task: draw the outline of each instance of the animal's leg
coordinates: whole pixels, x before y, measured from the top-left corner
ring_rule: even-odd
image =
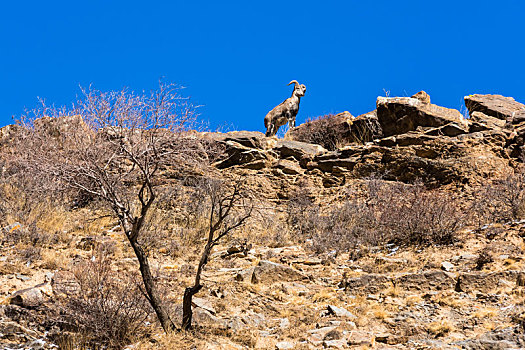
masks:
[[[293,118],[289,120],[289,127],[290,129],[295,127],[295,118]]]
[[[273,136],[273,133],[274,125],[275,124],[271,123],[270,124],[267,128],[266,135],[265,135],[266,137]]]

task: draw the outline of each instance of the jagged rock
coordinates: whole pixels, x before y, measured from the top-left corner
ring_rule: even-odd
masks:
[[[456,284],[455,276],[444,271],[436,270],[430,270],[420,273],[413,273],[403,274],[396,278],[394,282],[394,285],[404,290],[420,290],[425,291],[448,290],[453,290]]]
[[[441,263],[441,269],[448,272],[453,270],[456,267],[453,264],[447,261],[445,261]]]
[[[454,123],[450,123],[443,126],[437,128],[433,128],[424,132],[425,135],[439,136],[443,135],[445,136],[454,137],[459,135],[468,133],[469,132],[469,128],[466,124]]]
[[[281,159],[277,161],[273,167],[281,170],[284,174],[291,175],[296,175],[303,174],[305,170],[301,168],[298,164],[299,163],[286,159]]]
[[[217,142],[226,143],[229,141],[236,143],[249,148],[266,149],[268,145],[268,142],[264,134],[260,132],[248,131],[233,131],[225,133],[205,133],[204,136]]]
[[[516,101],[511,97],[505,97],[501,95],[491,95],[473,94],[475,95],[464,96],[465,104],[471,116],[473,115],[473,112],[480,112],[492,117],[499,119],[512,121],[513,119],[525,116],[525,105],[522,104]]]
[[[349,146],[339,150],[318,155],[306,165],[309,170],[318,169],[325,172],[343,171],[344,176],[352,178],[361,178],[369,176],[382,176],[384,179],[411,183],[418,178],[432,188],[450,183],[482,183],[485,179],[504,175],[510,171],[508,159],[505,153],[505,146],[508,141],[505,133],[496,130],[492,130],[482,133],[465,134],[454,137],[428,135],[424,132],[433,129],[427,129],[394,136],[375,141],[374,144]]]
[[[268,156],[264,151],[256,149],[249,148],[232,142],[233,141],[227,141],[226,144],[228,146],[226,149],[226,157],[219,161],[214,164],[217,168],[222,169],[244,164],[250,167],[250,163],[252,165],[257,164],[256,168],[262,163],[259,161],[264,161],[268,160]]]
[[[380,274],[366,274],[359,277],[349,278],[345,281],[341,287],[348,291],[352,293],[361,294],[374,294],[386,288],[391,285],[391,278],[387,276]]]
[[[331,332],[335,331],[337,327],[333,326],[326,326],[328,327],[323,327],[310,330],[307,332],[310,334],[309,339],[309,341],[315,343],[315,342],[319,342],[326,339],[327,335]]]
[[[346,340],[342,339],[337,339],[335,340],[327,340],[323,341],[323,346],[324,348],[333,349],[343,349],[347,348],[347,344]]]
[[[278,153],[281,159],[291,157],[297,160],[304,167],[309,160],[313,159],[316,155],[321,154],[327,151],[321,146],[298,141],[279,140],[273,150]]]
[[[505,121],[494,117],[490,116],[478,111],[471,112],[470,119],[471,123],[469,132],[475,132],[487,130],[495,129],[499,130],[505,127]]]
[[[38,337],[40,337],[38,333],[19,324],[15,322],[9,321],[4,322],[0,322],[0,339],[7,339],[13,341],[25,342],[29,340],[33,340]]]
[[[455,287],[456,291],[469,292],[476,291],[486,293],[496,290],[502,287],[509,287],[509,284],[513,286],[517,284],[520,271],[510,270],[506,271],[500,271],[488,273],[484,273],[480,272],[476,273],[461,273],[458,279]]]
[[[51,287],[49,283],[44,283],[33,287],[29,288],[18,291],[12,294],[9,298],[9,303],[13,305],[17,305],[26,308],[34,308],[40,305],[44,302],[46,296],[51,296],[52,292]]]
[[[404,336],[396,336],[389,333],[381,333],[375,335],[375,341],[381,343],[382,343],[390,345],[403,344],[407,342],[408,341],[408,337]]]
[[[416,98],[402,97],[378,97],[376,102],[377,110],[377,117],[383,131],[384,136],[389,136],[401,134],[415,130],[418,126],[427,127],[439,127],[451,123],[455,123],[466,126],[467,122],[463,118],[459,111],[423,102]]]
[[[334,306],[332,305],[327,305],[327,307],[324,313],[323,312],[323,316],[330,316],[332,315],[338,317],[351,318],[355,319],[357,317],[356,316],[347,310],[343,308]]]
[[[192,299],[192,306],[200,308],[209,312],[213,315],[217,314],[216,313],[216,311],[213,307],[210,301],[202,298],[194,297]]]
[[[351,346],[371,346],[373,341],[372,339],[372,335],[370,333],[361,331],[353,331],[350,335],[347,344]]]
[[[306,279],[308,278],[305,275],[289,266],[268,261],[263,260],[253,269],[253,274],[251,279],[252,283],[271,283],[287,281],[294,281]]]
[[[53,137],[58,137],[62,135],[70,130],[79,128],[88,129],[83,119],[80,115],[74,115],[72,116],[50,117],[44,117],[34,120],[34,127],[36,131],[45,133]]]
[[[350,142],[359,143],[365,143],[373,140],[379,138],[383,137],[383,132],[377,116],[377,110],[372,111],[358,116],[352,120],[351,129],[351,133],[346,137]]]
[[[473,350],[483,350],[487,349],[496,350],[524,349],[525,343],[523,336],[523,334],[512,327],[507,327],[505,328],[487,332],[473,339],[469,339],[453,343],[453,345],[462,347],[460,349]]]

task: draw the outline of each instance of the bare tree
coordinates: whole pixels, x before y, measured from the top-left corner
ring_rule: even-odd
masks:
[[[182,328],[186,330],[190,329],[192,325],[192,299],[194,295],[200,291],[202,287],[201,280],[201,275],[208,260],[212,250],[219,242],[223,238],[239,227],[245,224],[247,220],[252,214],[253,206],[248,203],[249,199],[243,188],[244,183],[242,177],[233,184],[230,190],[223,182],[211,179],[204,181],[202,189],[208,194],[210,203],[207,241],[199,261],[194,283],[193,286],[185,288],[183,300],[183,311]]]
[[[101,92],[91,88],[82,90],[83,95],[71,109],[43,108],[22,119],[24,133],[19,139],[18,148],[23,156],[20,160],[23,167],[42,179],[43,191],[68,191],[97,198],[107,205],[117,219],[138,260],[144,288],[144,294],[154,310],[161,325],[165,331],[176,328],[162,304],[150,266],[147,251],[141,242],[145,222],[157,196],[157,188],[162,182],[161,173],[169,168],[181,169],[207,163],[207,154],[201,142],[187,131],[194,120],[194,110],[189,101],[178,94],[178,89],[173,85],[161,83],[158,89],[149,94],[136,94],[127,90],[112,92]]]

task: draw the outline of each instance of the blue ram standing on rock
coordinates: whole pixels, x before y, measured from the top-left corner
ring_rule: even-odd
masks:
[[[288,123],[290,128],[295,127],[295,121],[299,108],[300,99],[305,95],[306,89],[305,85],[299,84],[296,80],[292,80],[288,85],[295,84],[292,96],[271,110],[264,118],[264,122],[266,129],[266,136],[274,136],[280,127]]]

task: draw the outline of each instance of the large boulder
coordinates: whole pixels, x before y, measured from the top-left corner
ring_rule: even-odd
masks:
[[[279,140],[273,149],[273,151],[277,153],[281,159],[288,159],[292,158],[300,162],[301,166],[305,167],[306,163],[318,155],[328,151],[319,145],[296,141],[284,140]]]
[[[516,101],[511,97],[507,97],[500,95],[489,95],[475,94],[464,97],[465,104],[471,116],[473,115],[473,112],[480,112],[495,118],[509,121],[519,116],[525,117],[525,105]]]
[[[506,123],[504,120],[491,116],[479,111],[473,111],[470,115],[470,119],[471,123],[470,128],[470,132],[476,132],[495,129],[500,130],[504,128]]]
[[[257,149],[246,147],[231,141],[225,141],[227,147],[225,151],[225,156],[215,163],[214,164],[217,168],[221,169],[228,168],[234,166],[252,164],[257,164],[256,168],[261,168],[265,166],[265,161],[268,160],[268,156],[265,151]]]
[[[377,110],[377,117],[383,131],[384,137],[401,134],[415,130],[419,127],[440,127],[452,123],[460,126],[468,130],[468,124],[464,119],[459,111],[443,107],[428,103],[430,99],[427,94],[419,93],[411,97],[378,97],[376,102]]]
[[[209,139],[225,144],[230,141],[236,144],[239,144],[246,147],[251,148],[263,149],[267,148],[267,139],[264,134],[260,132],[248,131],[233,131],[225,133],[216,132],[204,133],[203,136]]]
[[[261,260],[258,264],[253,270],[251,278],[251,283],[275,283],[287,281],[292,281],[307,280],[308,278],[301,272],[289,266],[277,263],[271,261]]]

